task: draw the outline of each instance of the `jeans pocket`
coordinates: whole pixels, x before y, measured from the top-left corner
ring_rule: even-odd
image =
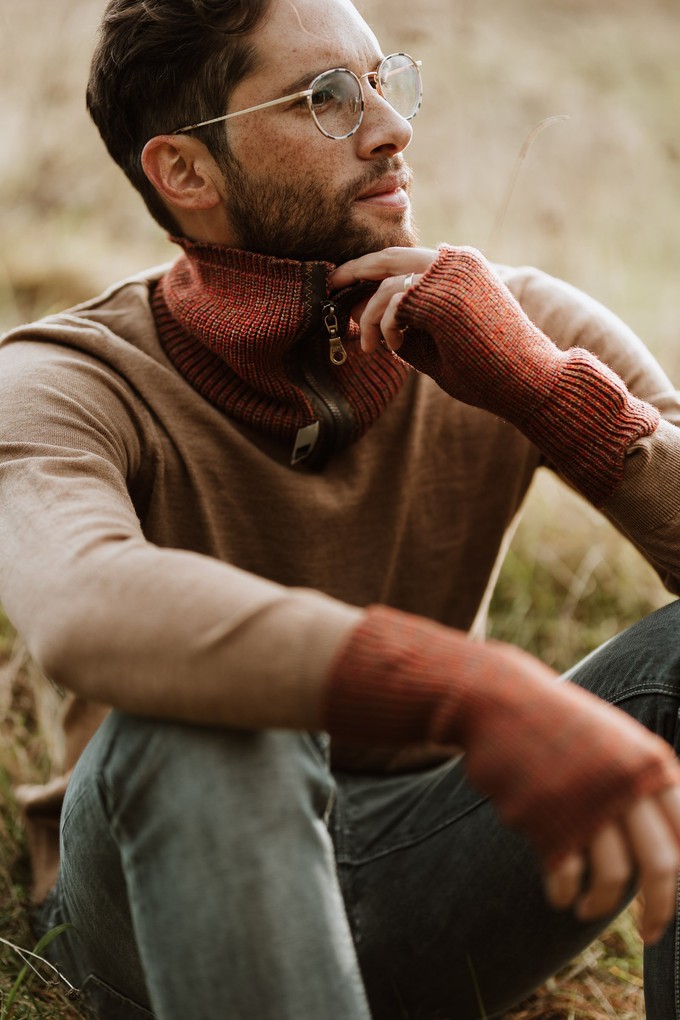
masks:
[[[81,986],[79,1003],[83,1008],[88,1020],[143,1020],[154,1020],[154,1014],[147,1009],[116,990],[94,974],[90,974],[83,982]]]

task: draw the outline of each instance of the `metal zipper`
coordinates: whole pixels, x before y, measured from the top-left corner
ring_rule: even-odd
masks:
[[[330,362],[335,366],[341,366],[347,361],[347,353],[342,343],[342,338],[337,317],[338,313],[338,307],[333,300],[325,301],[322,307],[323,321],[328,334],[330,350],[329,352]]]
[[[315,264],[312,268],[312,298],[313,302],[312,325],[295,347],[301,353],[297,365],[297,383],[310,399],[319,417],[320,426],[316,442],[304,458],[304,463],[313,468],[321,468],[334,452],[338,452],[351,440],[355,427],[354,415],[350,404],[334,387],[330,365],[335,367],[344,364],[347,358],[347,353],[342,343],[342,336],[338,319],[339,306],[327,297],[325,271],[323,266]],[[329,344],[329,358],[321,357],[320,340]],[[320,336],[320,326],[326,334]],[[319,324],[319,310],[322,320]]]

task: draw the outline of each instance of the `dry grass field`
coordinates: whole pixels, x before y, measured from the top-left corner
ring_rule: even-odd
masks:
[[[587,290],[613,308],[640,333],[671,376],[680,376],[680,320],[677,307],[680,264],[680,140],[676,120],[680,102],[680,9],[676,0],[489,0],[366,0],[360,5],[379,34],[386,52],[403,48],[424,61],[425,99],[409,155],[416,171],[415,206],[424,244],[448,241],[475,245],[496,261],[537,264]],[[84,111],[83,91],[91,45],[104,0],[0,0],[0,331],[90,295],[118,277],[172,257],[173,250],[106,154]],[[493,633],[526,646],[560,669],[667,597],[651,570],[592,512],[551,479],[540,479],[506,564],[493,605]],[[26,872],[22,837],[11,797],[11,783],[19,776],[48,774],[47,744],[37,725],[20,653],[6,624],[0,627],[0,937],[30,945],[24,915]],[[517,1018],[642,1018],[639,945],[630,912],[599,943],[515,1014]],[[15,1020],[71,1017],[70,1006],[34,981],[23,985],[11,1011]],[[14,954],[0,944],[0,1019],[6,1020],[8,996],[21,967]],[[537,124],[559,114],[567,117],[540,132],[516,176],[518,150]]]

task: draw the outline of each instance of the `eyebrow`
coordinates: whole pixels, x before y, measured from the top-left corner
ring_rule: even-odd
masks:
[[[300,76],[293,81],[288,83],[281,91],[281,97],[300,91],[305,90],[318,75],[332,69],[346,66],[337,64],[330,67],[325,66],[318,70],[309,72]],[[378,67],[383,57],[381,56],[376,60],[375,68]]]
[[[312,81],[320,74],[329,69],[328,67],[324,67],[319,71],[311,72],[301,75],[293,81],[282,88],[280,94],[283,96],[307,89]]]

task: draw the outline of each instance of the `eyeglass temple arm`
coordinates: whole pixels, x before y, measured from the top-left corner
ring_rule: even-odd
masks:
[[[175,130],[172,134],[179,134],[191,131],[200,127],[207,126],[241,116],[250,112],[254,112],[300,98],[308,97],[312,94],[312,90],[308,89],[302,91],[259,104],[254,106],[190,125]]]

